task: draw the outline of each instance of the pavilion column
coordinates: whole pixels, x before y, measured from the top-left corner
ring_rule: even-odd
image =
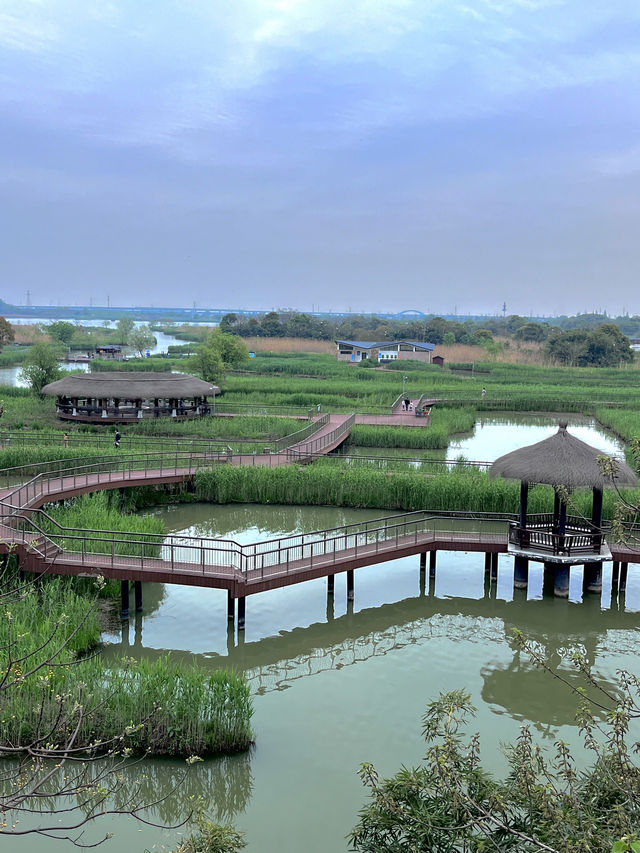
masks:
[[[520,526],[522,529],[526,529],[527,523],[528,491],[529,487],[529,483],[525,481],[522,481],[520,491]]]
[[[602,488],[594,487],[593,492],[592,517],[592,524],[595,529],[600,530],[602,523],[603,495]]]
[[[553,528],[552,526],[553,533],[558,533],[559,524],[560,506],[560,498],[556,489],[554,489],[554,496],[553,519]]]

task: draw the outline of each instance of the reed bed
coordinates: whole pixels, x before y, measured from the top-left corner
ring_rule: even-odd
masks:
[[[46,515],[37,515],[37,524],[58,546],[67,551],[91,553],[104,553],[125,556],[159,557],[161,549],[161,538],[165,532],[163,520],[155,516],[140,516],[132,514],[123,514],[117,503],[120,494],[102,491],[69,500],[59,505],[48,506]],[[78,530],[100,531],[93,535],[79,537]],[[118,541],[118,533],[130,532],[136,535]],[[61,532],[60,527],[69,529],[69,533]]]
[[[435,408],[432,411],[430,426],[416,427],[355,425],[351,432],[350,440],[355,445],[363,447],[375,447],[425,449],[447,449],[452,434],[472,431],[475,423],[476,410],[472,408]]]
[[[471,467],[446,473],[441,472],[426,476],[412,472],[391,473],[345,464],[338,466],[331,462],[319,461],[310,466],[277,468],[221,467],[200,472],[196,475],[195,494],[198,499],[219,503],[238,502],[293,505],[322,505],[405,510],[426,510],[516,513],[519,505],[520,483],[501,479],[490,481],[488,474]],[[529,512],[550,512],[553,508],[553,491],[551,487],[538,486],[530,490]],[[575,512],[590,515],[591,492],[576,492],[573,496]],[[611,491],[606,491],[603,510],[606,518],[612,518],[615,496]],[[640,498],[640,491],[629,495],[632,500]]]

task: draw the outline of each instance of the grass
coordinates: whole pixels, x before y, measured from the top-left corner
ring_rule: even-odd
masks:
[[[293,505],[321,505],[400,510],[404,511],[423,510],[516,513],[518,509],[520,484],[514,481],[490,480],[488,474],[473,468],[424,476],[411,471],[394,473],[344,463],[340,466],[328,461],[319,461],[310,466],[273,468],[221,467],[200,472],[196,475],[195,492],[197,499],[219,503],[239,502]],[[550,512],[553,508],[553,491],[551,487],[538,486],[530,490],[529,513]],[[591,492],[578,490],[573,497],[578,512],[590,516]],[[603,512],[606,518],[612,518],[615,499],[614,494],[608,490],[605,495]],[[633,500],[640,499],[640,492],[631,492],[628,496]]]
[[[38,515],[36,522],[55,543],[65,551],[81,551],[93,553],[158,557],[161,549],[161,537],[165,531],[164,523],[157,516],[141,516],[130,514],[123,514],[118,503],[119,493],[101,491],[48,507],[45,515]],[[89,537],[75,538],[81,534],[72,532],[77,528],[94,531],[106,531]],[[131,532],[134,536],[118,540],[117,533]],[[59,527],[71,529],[67,535]]]
[[[139,753],[178,756],[224,754],[248,749],[252,741],[251,719],[253,711],[249,687],[241,676],[221,670],[212,672],[180,665],[167,656],[154,662],[130,660],[107,664],[98,654],[83,658],[83,653],[97,646],[100,639],[100,624],[92,600],[91,580],[50,577],[44,578],[37,592],[30,584],[21,585],[19,593],[3,597],[4,610],[0,625],[0,648],[5,649],[12,643],[12,659],[25,662],[12,664],[9,676],[18,680],[15,687],[4,690],[0,718],[0,739],[13,747],[27,747],[40,731],[46,731],[48,743],[63,743],[71,725],[78,721],[73,708],[81,700],[84,710],[75,745],[91,753],[94,741],[117,738],[126,733],[120,745]],[[124,516],[106,491],[49,509],[52,517],[67,527],[86,527],[98,530],[139,530],[138,539],[165,532],[163,522],[155,516]],[[73,551],[78,547],[77,540],[55,534],[56,542]],[[86,551],[101,551],[104,546],[97,535],[87,541]],[[133,553],[143,545],[118,543],[116,553]],[[56,524],[37,515],[45,529],[58,531]],[[34,675],[22,677],[35,664],[44,664]],[[8,589],[16,582],[11,577]]]

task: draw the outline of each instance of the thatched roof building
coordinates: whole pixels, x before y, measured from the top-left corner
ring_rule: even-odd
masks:
[[[518,449],[498,458],[493,464],[490,470],[490,476],[494,478],[498,476],[530,483],[540,483],[571,488],[583,487],[601,489],[613,486],[611,478],[603,474],[598,459],[607,455],[570,434],[567,430],[567,422],[562,422],[554,435],[535,444]],[[622,460],[616,460],[617,470],[614,481],[618,487],[635,487],[638,482],[637,477],[630,467]]]
[[[41,393],[56,397],[56,412],[61,419],[85,422],[118,423],[149,417],[189,418],[211,414],[210,402],[220,391],[218,386],[189,375],[153,372],[116,371],[70,375],[44,386]]]

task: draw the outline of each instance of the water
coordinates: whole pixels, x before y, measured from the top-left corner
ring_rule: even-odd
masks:
[[[447,452],[447,458],[454,459],[461,455],[470,460],[493,461],[500,456],[517,449],[535,443],[551,436],[557,431],[559,420],[567,421],[570,433],[576,437],[606,453],[613,454],[621,454],[624,450],[624,444],[598,426],[593,418],[573,415],[539,416],[513,414],[480,418],[476,422],[472,436],[452,440]]]
[[[515,739],[522,722],[532,724],[538,739],[549,746],[558,735],[575,745],[579,740],[573,721],[574,703],[565,686],[528,665],[518,653],[509,631],[515,626],[550,650],[579,643],[593,657],[601,677],[611,681],[617,667],[635,668],[640,601],[640,579],[631,565],[626,598],[611,600],[610,568],[605,569],[603,594],[581,601],[581,570],[573,572],[569,601],[542,597],[540,568],[532,567],[529,593],[513,592],[512,560],[500,557],[498,587],[486,595],[483,554],[439,553],[435,585],[421,592],[417,556],[357,570],[354,605],[347,603],[344,575],[337,576],[333,606],[328,606],[324,579],[248,597],[246,635],[227,632],[225,592],[187,587],[144,585],[145,614],[122,627],[115,615],[106,636],[106,654],[153,658],[168,650],[186,663],[195,660],[204,667],[232,666],[246,673],[254,693],[256,745],[250,754],[196,765],[180,798],[197,791],[206,798],[216,819],[233,821],[248,834],[248,853],[341,853],[347,849],[343,837],[353,825],[365,795],[356,773],[360,762],[372,761],[382,774],[391,774],[403,764],[417,764],[424,749],[418,732],[425,704],[443,690],[466,687],[479,711],[471,730],[481,732],[485,764],[499,773],[506,769],[498,743]],[[170,532],[229,538],[246,542],[373,518],[381,513],[321,507],[298,508],[274,506],[192,504],[153,510],[164,518]],[[117,833],[118,849],[141,849],[170,841],[171,835],[115,818],[108,826]],[[144,763],[155,795],[167,792],[183,764],[172,761],[149,760]],[[165,806],[165,819],[174,818],[181,805]]]

